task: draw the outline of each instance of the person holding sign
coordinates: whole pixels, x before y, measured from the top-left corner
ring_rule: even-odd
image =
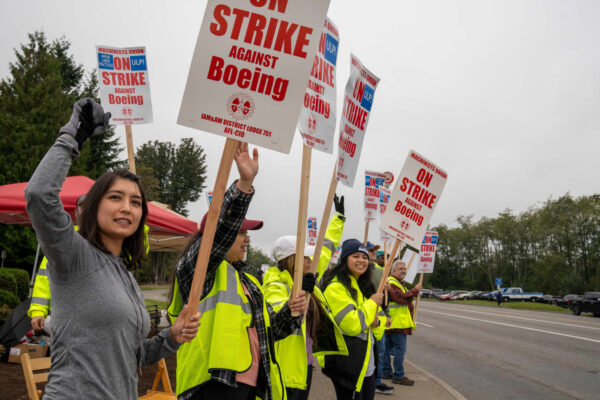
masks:
[[[304,251],[303,278],[302,289],[311,293],[306,320],[294,334],[276,343],[276,352],[283,371],[283,378],[288,400],[308,399],[312,378],[314,356],[324,352],[328,354],[343,353],[339,345],[343,345],[342,333],[336,325],[333,316],[321,305],[324,301],[323,294],[315,284],[318,276],[324,272],[328,265],[334,250],[340,242],[345,221],[343,199],[339,199],[335,196],[334,201],[336,212],[330,222],[325,235],[325,242],[321,252],[317,276],[310,273],[312,261],[311,257],[314,251],[314,246],[307,246]],[[268,269],[264,277],[264,287],[265,299],[275,310],[279,310],[290,296],[292,290],[296,251],[296,236],[283,236],[277,240],[273,246],[272,255],[278,265]],[[333,343],[332,348],[320,348],[318,338],[319,332],[328,332],[328,337],[321,343]]]
[[[258,152],[255,148],[252,158],[248,150],[248,144],[240,142],[234,157],[241,179],[233,183],[225,194],[208,265],[199,308],[202,313],[202,323],[197,338],[181,347],[178,352],[177,383],[176,391],[179,399],[256,399],[285,399],[285,389],[282,383],[282,372],[274,351],[274,342],[285,338],[301,327],[303,316],[292,317],[292,312],[304,313],[307,305],[304,291],[300,291],[297,297],[286,302],[276,314],[265,301],[260,283],[255,277],[249,274],[242,260],[248,243],[247,233],[244,229],[244,218],[254,193],[253,182],[258,172]],[[196,261],[204,233],[202,227],[191,239],[176,264],[176,281],[172,303],[169,308],[169,314],[176,315],[189,297]],[[257,229],[253,226],[245,229]]]
[[[154,363],[177,350],[180,344],[191,340],[197,333],[199,313],[192,315],[187,308],[171,327],[165,329],[152,339],[146,339],[151,325],[140,289],[128,269],[139,266],[145,254],[144,225],[148,212],[145,196],[138,177],[126,170],[111,171],[102,175],[89,191],[84,205],[79,232],[75,231],[70,217],[61,204],[59,194],[73,159],[77,158],[82,145],[91,135],[100,133],[108,127],[110,115],[91,99],[81,99],[74,104],[70,121],[60,129],[60,135],[36,169],[25,191],[27,211],[48,262],[53,311],[53,334],[52,363],[43,399],[138,399],[136,368]]]
[[[384,379],[392,379],[392,383],[409,386],[413,385],[414,381],[405,376],[403,363],[407,345],[407,335],[412,335],[412,329],[416,327],[413,318],[413,300],[423,288],[418,283],[410,292],[404,285],[404,279],[407,273],[407,266],[403,261],[397,260],[392,264],[391,276],[388,277],[388,282],[390,286],[390,290],[389,294],[390,298],[389,310],[392,321],[390,327],[386,329],[385,342],[385,352],[382,364],[382,373]],[[392,353],[394,357],[394,369],[393,372],[390,359]]]
[[[323,373],[332,380],[336,393],[337,399],[350,399],[369,400],[374,398],[375,390],[376,341],[382,338],[385,328],[386,318],[377,314],[383,300],[383,293],[377,293],[370,276],[368,251],[358,239],[347,239],[342,245],[339,263],[325,274],[322,284],[324,296],[344,337],[349,352],[348,356],[334,355],[319,357],[319,361],[323,368]]]

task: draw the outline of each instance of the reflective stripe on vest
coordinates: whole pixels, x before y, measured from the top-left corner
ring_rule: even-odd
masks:
[[[412,318],[408,304],[401,304],[391,301],[388,306],[390,316],[392,320],[391,326],[386,329],[400,329],[415,328],[414,322]],[[388,279],[388,283],[399,288],[404,294],[407,290],[395,277],[391,276]]]

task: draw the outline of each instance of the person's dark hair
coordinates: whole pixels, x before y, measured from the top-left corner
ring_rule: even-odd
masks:
[[[351,284],[350,272],[347,265],[347,258],[339,260],[339,263],[332,268],[327,270],[323,277],[321,284],[321,289],[324,291],[334,278],[337,276],[339,282],[343,284],[356,302],[358,302],[358,294]],[[373,295],[377,290],[371,280],[371,263],[369,263],[369,267],[367,269],[359,278],[357,282],[360,289],[364,297],[368,298]]]
[[[137,184],[142,198],[142,215],[139,225],[134,233],[123,241],[122,252],[123,261],[128,268],[135,268],[139,266],[143,260],[146,254],[146,238],[144,225],[148,214],[148,208],[145,195],[138,176],[125,169],[106,172],[99,177],[86,196],[80,218],[78,220],[79,224],[79,233],[93,245],[105,253],[111,253],[104,244],[101,238],[97,215],[100,202],[105,194],[110,188],[116,179],[120,178],[128,180]]]

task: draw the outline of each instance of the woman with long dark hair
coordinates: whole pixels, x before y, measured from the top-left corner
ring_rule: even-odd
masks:
[[[60,135],[38,166],[26,188],[27,210],[38,239],[47,258],[52,297],[53,321],[52,363],[43,399],[137,399],[137,367],[154,363],[177,350],[180,344],[191,340],[197,334],[199,314],[186,313],[152,339],[146,339],[151,325],[141,291],[129,270],[139,266],[146,252],[144,226],[148,211],[145,196],[137,176],[125,170],[107,172],[98,179],[87,195],[82,214],[79,232],[74,231],[72,221],[60,202],[59,194],[73,159],[77,158],[82,145],[88,137],[107,128],[110,115],[91,99],[83,99],[74,104],[70,122],[60,129]]]
[[[375,339],[380,340],[384,333],[385,317],[378,314],[378,308],[382,305],[383,294],[377,293],[370,276],[368,251],[358,239],[351,239],[343,241],[339,263],[325,274],[322,283],[322,289],[329,308],[343,334],[349,352],[348,356],[330,355],[319,360],[323,368],[323,373],[333,381],[337,399],[348,399],[371,400],[375,394],[375,370],[377,353]]]

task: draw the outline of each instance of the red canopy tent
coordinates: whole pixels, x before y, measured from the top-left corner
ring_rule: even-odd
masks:
[[[174,212],[148,202],[148,217],[146,223],[150,229],[149,233],[150,251],[178,251],[185,247],[188,237],[198,230],[198,224]],[[0,222],[10,224],[31,225],[26,209],[26,202],[24,192],[28,182],[9,184],[0,186]],[[66,178],[59,196],[64,208],[70,215],[73,220],[77,199],[88,192],[96,181],[84,176],[73,176]],[[40,248],[38,244],[31,280],[29,296],[30,296],[35,278]]]
[[[149,202],[148,207],[149,212],[147,222],[146,222],[150,229],[150,236],[187,236],[196,232],[198,228],[197,223],[175,213],[157,206]],[[28,182],[24,182],[0,186],[0,222],[11,224],[31,225],[31,223],[25,209],[26,203],[24,192]],[[59,196],[64,208],[71,216],[74,220],[74,213],[76,206],[76,202],[79,197],[87,193],[94,183],[94,180],[83,176],[73,176],[66,179]]]

